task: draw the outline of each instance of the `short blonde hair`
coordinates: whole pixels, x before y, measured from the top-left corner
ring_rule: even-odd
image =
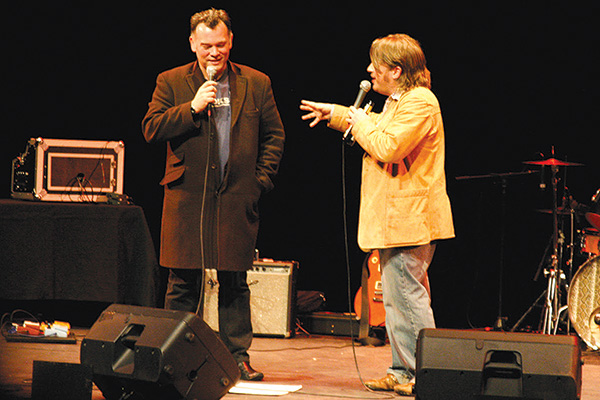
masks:
[[[430,73],[426,65],[426,58],[418,41],[405,34],[390,34],[390,35],[373,40],[370,50],[370,55],[371,61],[376,68],[383,64],[390,68],[401,67],[402,73],[398,80],[399,88],[405,90],[418,86],[431,87],[431,80]]]

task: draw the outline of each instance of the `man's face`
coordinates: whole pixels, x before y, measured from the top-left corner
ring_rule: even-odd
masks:
[[[388,96],[394,93],[398,84],[396,80],[400,77],[402,70],[400,67],[389,68],[387,65],[381,64],[376,67],[374,63],[372,63],[368,66],[367,71],[371,75],[374,91],[383,95]]]
[[[221,76],[227,67],[227,62],[229,59],[230,51],[232,47],[232,41],[233,35],[228,30],[224,23],[220,22],[213,30],[204,24],[199,24],[190,36],[190,43],[192,51],[196,54],[200,67],[207,78],[206,70],[207,66],[215,66],[217,69],[217,77]]]

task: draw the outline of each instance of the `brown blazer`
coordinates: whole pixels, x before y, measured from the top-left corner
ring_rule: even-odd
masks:
[[[142,131],[147,142],[166,142],[167,151],[165,174],[161,182],[164,187],[164,198],[161,233],[160,265],[171,268],[202,268],[202,252],[206,267],[222,270],[240,271],[251,269],[259,224],[258,202],[260,194],[273,188],[273,178],[277,172],[284,145],[284,128],[277,108],[268,76],[247,66],[230,63],[229,70],[232,116],[230,155],[223,181],[219,183],[215,127],[206,114],[194,117],[191,112],[191,102],[198,89],[205,81],[196,61],[164,72],[159,75],[149,108],[142,122]],[[200,246],[202,237],[204,246]]]

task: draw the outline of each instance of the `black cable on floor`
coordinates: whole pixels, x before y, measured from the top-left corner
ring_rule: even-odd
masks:
[[[346,173],[345,148],[347,145],[343,140],[341,143],[341,169],[343,222],[344,246],[345,260],[346,264],[347,282],[348,311],[350,327],[350,335],[352,346],[353,357],[357,374],[361,383],[366,390],[373,393],[379,393],[371,389],[366,386],[362,377],[358,363],[356,354],[355,335],[353,325],[352,307],[351,278],[351,273],[349,255],[347,216],[347,201],[346,178]],[[381,398],[395,398],[395,396],[384,394],[380,394]],[[363,288],[365,291],[367,288]]]

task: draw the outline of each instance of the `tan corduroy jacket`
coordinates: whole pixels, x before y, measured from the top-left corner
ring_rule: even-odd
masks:
[[[445,165],[445,139],[440,107],[435,95],[427,88],[419,87],[388,98],[387,105],[381,114],[370,113],[368,118],[355,125],[351,133],[366,152],[363,159],[360,209],[358,233],[358,245],[365,251],[383,248],[400,247],[426,244],[432,241],[455,237],[450,202],[446,190]],[[347,107],[335,106],[329,124],[332,128],[343,131],[347,128]]]

